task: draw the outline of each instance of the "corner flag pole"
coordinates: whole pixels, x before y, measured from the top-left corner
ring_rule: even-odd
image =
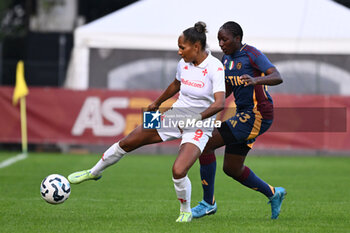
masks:
[[[26,109],[26,102],[25,97],[29,92],[25,81],[24,74],[24,64],[22,60],[20,60],[17,65],[16,76],[16,84],[14,89],[13,100],[13,105],[17,105],[18,100],[20,100],[20,113],[21,127],[22,149],[22,153],[26,154],[28,150],[27,135],[27,130]]]
[[[22,145],[22,153],[24,153],[26,154],[28,150],[27,135],[27,127],[26,110],[26,101],[25,97],[21,97],[20,100],[20,109],[21,127]]]

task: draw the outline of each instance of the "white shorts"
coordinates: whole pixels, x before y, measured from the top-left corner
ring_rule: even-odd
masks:
[[[186,116],[194,114],[188,111],[184,111],[183,109],[171,109],[162,114],[161,120],[162,118],[162,127],[157,130],[159,135],[163,141],[168,141],[177,139],[182,138],[180,145],[187,143],[191,143],[195,145],[199,148],[202,153],[203,151],[210,137],[211,137],[213,128],[209,128],[202,129],[204,128],[190,127],[186,127],[182,129],[182,133],[175,123],[178,120],[183,120]],[[172,121],[175,124],[171,124]]]

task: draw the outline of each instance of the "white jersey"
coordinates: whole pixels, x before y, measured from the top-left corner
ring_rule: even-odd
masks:
[[[176,79],[181,82],[179,99],[172,105],[173,108],[165,112],[162,117],[162,127],[156,130],[163,141],[174,140],[172,139],[182,138],[181,145],[185,143],[191,143],[197,146],[201,152],[203,151],[210,137],[211,137],[214,126],[210,125],[203,127],[197,126],[189,127],[185,127],[181,130],[178,128],[177,123],[171,126],[170,122],[177,122],[180,120],[184,121],[194,113],[201,113],[211,105],[215,101],[214,97],[214,93],[219,92],[225,92],[225,82],[224,69],[222,63],[208,52],[208,57],[203,62],[197,66],[195,66],[191,63],[186,63],[182,58],[179,62],[177,68]],[[211,122],[216,116],[214,115],[203,121]],[[168,121],[170,125],[166,125]]]
[[[214,93],[219,92],[225,92],[225,78],[224,69],[221,61],[213,56],[208,51],[208,56],[202,63],[197,66],[194,66],[193,63],[186,63],[182,58],[179,62],[177,68],[176,79],[181,82],[180,93],[178,100],[173,104],[173,107],[178,108],[191,108],[192,111],[199,113],[203,111],[211,105],[215,101],[214,97]],[[197,112],[194,108],[202,109]]]

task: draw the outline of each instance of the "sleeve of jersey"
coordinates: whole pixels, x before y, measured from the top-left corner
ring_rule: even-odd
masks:
[[[257,66],[258,66],[259,70],[263,72],[264,73],[270,68],[275,66],[269,61],[269,59],[262,53],[257,57],[256,57],[255,61],[254,61]]]
[[[177,66],[176,77],[177,80],[181,82],[181,61],[180,61]]]
[[[215,67],[213,68],[215,69],[213,73],[212,81],[213,85],[213,93],[220,92],[225,92],[225,75],[223,66],[220,62],[220,65],[218,65]]]

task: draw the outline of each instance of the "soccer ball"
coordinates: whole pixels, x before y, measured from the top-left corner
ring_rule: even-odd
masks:
[[[58,174],[52,174],[43,179],[41,183],[40,190],[41,195],[43,199],[47,202],[51,204],[57,204],[62,203],[66,200],[68,199],[71,190],[69,181],[63,176]]]

